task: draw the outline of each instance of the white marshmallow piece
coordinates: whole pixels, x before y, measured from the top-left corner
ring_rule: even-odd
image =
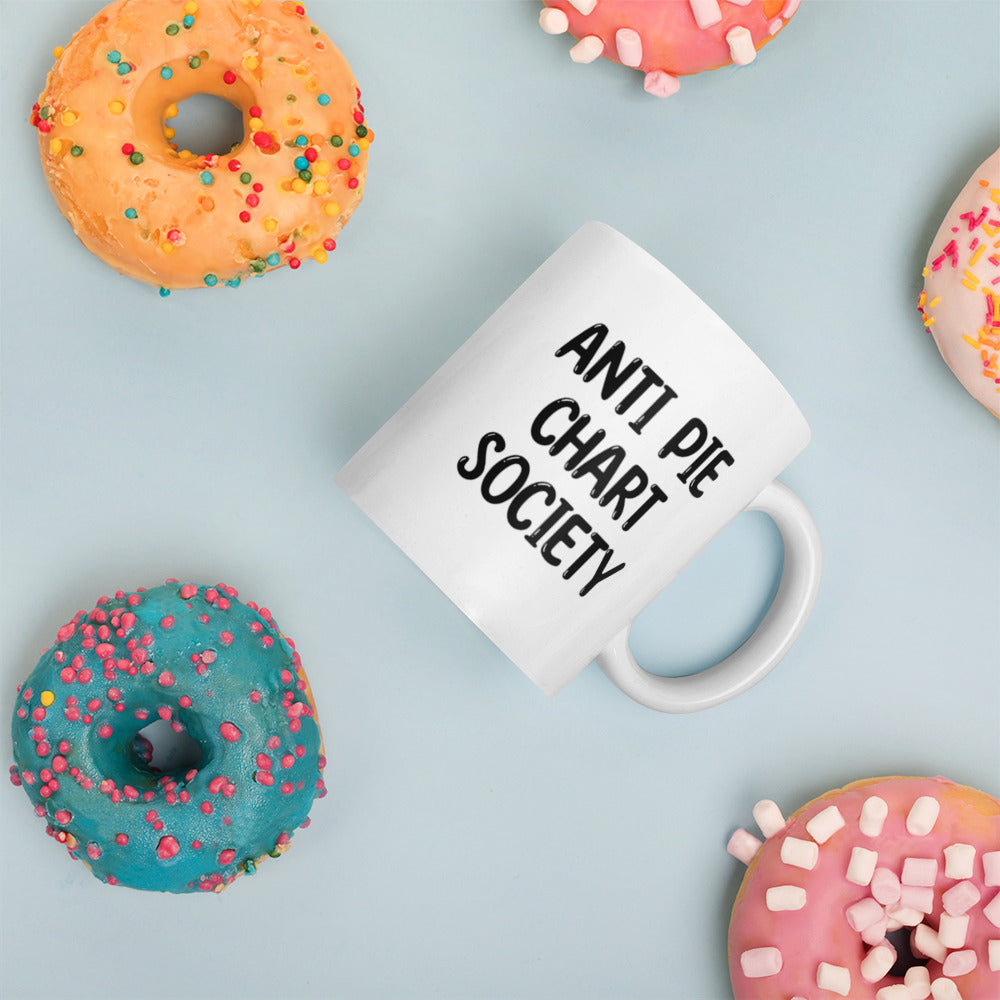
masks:
[[[575,63],[588,64],[594,61],[603,54],[604,44],[600,36],[588,35],[578,41],[569,51],[570,57]]]
[[[689,0],[692,13],[699,28],[703,30],[721,21],[722,15],[718,0]]]
[[[876,1000],[911,1000],[912,995],[908,987],[904,984],[898,983],[879,989],[875,995]]]
[[[940,810],[940,803],[933,796],[921,796],[916,800],[911,808],[906,820],[906,829],[912,836],[924,836],[930,833],[936,823]]]
[[[898,875],[890,869],[883,867],[879,867],[874,871],[871,883],[872,896],[880,903],[884,905],[890,905],[899,901],[901,888]]]
[[[928,925],[921,923],[915,927],[911,935],[911,949],[915,954],[922,955],[939,963],[943,962],[947,954],[947,950],[938,937],[936,932]]]
[[[896,961],[896,950],[887,944],[880,944],[870,950],[860,964],[861,976],[869,983],[877,983],[885,977]]]
[[[580,12],[584,16],[588,16],[594,9],[598,0],[569,0],[570,4]]]
[[[981,899],[981,893],[972,881],[966,880],[954,885],[942,893],[941,900],[945,912],[954,916],[959,916],[964,914],[976,904]]]
[[[1000,971],[1000,939],[993,939],[988,941],[988,963],[991,971]]]
[[[938,936],[942,944],[949,949],[961,949],[966,943],[970,918],[968,914],[958,916],[942,913],[939,919]]]
[[[927,1000],[931,992],[930,974],[926,966],[916,965],[908,969],[904,975],[904,985],[909,989],[912,1000]]]
[[[542,30],[547,34],[556,35],[564,33],[568,30],[568,17],[562,9],[555,8],[543,7],[539,15],[539,24]]]
[[[680,79],[661,70],[654,70],[646,73],[643,86],[645,91],[655,97],[663,98],[671,96],[680,89]]]
[[[774,947],[762,947],[753,949],[749,949],[741,953],[740,959],[742,972],[748,978],[763,978],[778,974],[782,967],[782,956],[780,950]]]
[[[642,45],[640,35],[632,28],[622,28],[617,31],[615,37],[617,56],[622,65],[632,68],[638,68],[642,61]]]
[[[973,971],[978,966],[978,958],[974,949],[963,949],[949,952],[943,963],[942,971],[945,976],[952,977],[960,977]]]
[[[816,981],[819,988],[836,993],[841,996],[846,996],[850,993],[851,978],[849,969],[821,961],[818,966]]]
[[[905,886],[933,887],[936,881],[938,868],[937,859],[908,857],[904,859],[901,877],[901,883]]]
[[[766,909],[773,912],[795,910],[802,909],[806,904],[807,898],[806,889],[791,885],[781,885],[768,888],[765,894]]]
[[[945,876],[952,879],[970,879],[973,875],[973,867],[976,850],[973,845],[958,843],[954,843],[944,849],[945,861]],[[985,856],[984,854],[984,868],[985,866]]]
[[[728,31],[725,36],[733,63],[739,66],[744,66],[754,61],[757,55],[751,33],[745,26],[735,26]]]
[[[888,804],[880,796],[871,796],[864,802],[859,822],[859,827],[863,835],[870,837],[877,837],[881,835],[884,823],[888,813]]]
[[[769,838],[782,830],[785,825],[785,819],[780,809],[775,802],[766,799],[757,802],[753,809],[753,817],[765,838]]]
[[[931,995],[934,1000],[962,1000],[961,995],[955,983],[951,980],[943,977],[940,977],[931,982]]]
[[[761,841],[745,830],[740,828],[733,833],[727,845],[727,852],[745,864],[749,864],[762,845]]]
[[[983,863],[985,885],[990,886],[1000,886],[1000,851],[985,852],[982,857]],[[971,873],[967,877],[971,877]]]
[[[905,926],[914,927],[922,923],[925,915],[923,911],[912,907],[905,907],[898,903],[891,904],[885,909],[890,922],[890,930],[898,929]]]
[[[835,833],[846,825],[844,818],[836,806],[829,806],[816,815],[806,823],[806,829],[810,836],[819,844],[825,843]]]
[[[846,874],[847,880],[854,884],[864,887],[870,885],[877,866],[878,856],[877,852],[861,847],[855,846],[852,851]]]
[[[819,851],[818,844],[790,836],[786,836],[782,842],[780,853],[781,860],[787,864],[807,870],[812,870],[818,861]]]
[[[983,916],[992,923],[995,927],[1000,928],[1000,892],[998,892],[988,904],[984,905],[982,912]]]
[[[881,906],[871,897],[867,897],[847,907],[845,911],[845,916],[852,929],[858,932],[863,932],[866,928],[870,927],[882,918],[885,914]]]

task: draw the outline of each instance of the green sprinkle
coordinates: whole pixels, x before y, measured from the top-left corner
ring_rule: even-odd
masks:
[[[241,173],[239,178],[242,184],[249,184],[252,180],[252,175],[248,172]]]
[[[267,264],[265,260],[261,258],[256,258],[250,262],[252,270],[256,273],[261,273],[266,270]]]
[[[312,179],[312,171],[305,169],[299,171],[298,175],[304,182],[309,183]]]
[[[77,145],[73,145],[70,151],[72,156],[77,157],[83,154],[84,150],[82,146]]]
[[[45,104],[40,110],[39,114],[41,119],[45,120],[50,116],[51,110],[49,106]]]
[[[257,867],[255,861],[249,858],[244,861],[244,868],[247,875],[252,875],[256,873]]]
[[[297,98],[295,94],[289,93],[286,96],[286,102],[291,103],[296,102]]]
[[[132,164],[137,165],[141,164],[144,160],[143,154],[137,151],[132,152],[129,157]]]
[[[188,63],[189,67],[195,69],[200,67],[201,63],[201,59],[197,56],[193,56],[189,58]]]
[[[170,23],[166,28],[166,34],[170,36],[174,36],[178,34],[180,29],[179,25],[175,23]]]
[[[330,144],[335,147],[339,147],[343,145],[343,139],[340,135],[335,135],[330,138]]]
[[[320,33],[320,29],[317,26],[313,25],[310,28],[310,33],[314,35],[318,35]]]
[[[356,129],[356,135],[360,138],[366,137],[368,133],[368,129],[363,125],[358,125]]]

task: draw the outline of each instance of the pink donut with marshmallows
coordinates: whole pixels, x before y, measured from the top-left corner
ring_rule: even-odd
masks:
[[[573,62],[588,63],[603,57],[644,72],[644,90],[657,97],[667,97],[679,90],[680,77],[733,64],[741,66],[751,63],[760,49],[783,29],[799,7],[799,0],[547,0],[538,20],[546,34],[568,33],[578,40],[569,53]]]

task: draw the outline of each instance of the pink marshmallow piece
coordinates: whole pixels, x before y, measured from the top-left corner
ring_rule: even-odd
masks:
[[[964,914],[981,899],[981,894],[972,881],[965,880],[956,884],[941,894],[941,899],[944,910],[951,915],[958,916]]]
[[[616,33],[615,38],[617,54],[620,62],[626,67],[636,68],[642,63],[642,45],[640,35],[632,28],[621,28]]]
[[[934,890],[930,887],[907,885],[902,885],[899,903],[904,908],[912,909],[928,915],[933,911],[934,903]]]
[[[950,977],[957,977],[965,975],[974,970],[978,964],[978,960],[975,950],[971,949],[950,952],[944,960],[942,970],[944,975]]]
[[[871,883],[871,894],[880,904],[887,905],[898,902],[900,897],[900,880],[896,873],[887,868],[879,867],[874,871]]]
[[[745,830],[740,828],[733,833],[727,845],[727,852],[745,864],[749,864],[762,845],[760,840]]]
[[[982,858],[985,884],[988,886],[1000,886],[1000,851],[993,851],[982,854]]]
[[[883,910],[876,900],[869,897],[856,902],[845,909],[845,915],[852,929],[858,932],[862,932],[877,922],[885,915]]]
[[[774,947],[761,947],[742,951],[740,958],[741,968],[746,978],[762,978],[775,975],[781,971],[782,965],[782,956],[780,950]]]
[[[982,913],[995,927],[1000,928],[1000,891],[993,896],[991,901],[983,907]]]
[[[888,918],[884,913],[881,918],[861,932],[861,937],[863,942],[870,945],[877,945],[882,943],[885,939],[888,928]]]
[[[655,97],[664,98],[671,96],[680,89],[680,80],[675,76],[660,70],[654,70],[646,73],[643,86],[645,91]]]
[[[904,860],[901,878],[901,883],[905,886],[934,887],[938,870],[938,863],[936,859],[907,857]]]

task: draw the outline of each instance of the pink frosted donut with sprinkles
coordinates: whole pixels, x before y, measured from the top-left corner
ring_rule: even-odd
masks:
[[[43,173],[58,206],[86,248],[124,275],[160,287],[163,296],[173,289],[240,285],[243,279],[312,260],[324,263],[363,195],[369,147],[373,139],[350,66],[329,38],[310,20],[302,3],[274,0],[114,0],[54,53],[56,61],[29,119],[38,132]],[[178,147],[169,121],[178,115],[178,103],[199,93],[227,100],[243,112],[243,138],[230,152],[201,155]]]
[[[234,588],[170,581],[160,587],[102,597],[91,612],[80,611],[57,632],[55,641],[17,692],[12,727],[14,765],[10,768],[11,783],[24,789],[50,835],[107,884],[178,893],[223,890],[241,875],[254,873],[261,859],[285,852],[296,829],[306,825],[313,800],[326,793],[321,774],[326,762],[312,693],[293,644],[278,629],[268,609],[240,601]],[[157,744],[168,749],[157,758]]]
[[[968,392],[995,416],[1000,418],[1000,153],[998,149],[979,167],[960,192],[941,224],[932,242],[923,273],[924,281],[918,304],[926,329],[932,334],[945,362]]]
[[[761,47],[778,34],[796,12],[800,0],[546,0],[538,22],[547,34],[569,33],[578,40],[568,52],[575,63],[591,63],[601,56],[644,73],[644,91],[658,97],[669,97],[680,88],[680,77],[735,64],[742,67],[753,61]]]
[[[786,820],[775,801],[759,801],[752,811],[762,837],[739,828],[729,841],[728,851],[748,866],[733,908],[729,931],[729,966],[735,1000],[824,1000],[843,997],[859,1000],[982,1000],[1000,996],[1000,801],[984,792],[942,778],[890,777],[862,780],[817,797]]]

